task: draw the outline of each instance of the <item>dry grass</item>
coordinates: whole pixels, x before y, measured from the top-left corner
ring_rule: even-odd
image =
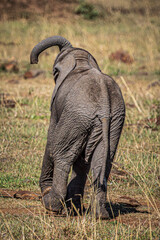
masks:
[[[160,133],[157,121],[160,112],[159,108],[160,104],[158,79],[160,75],[159,62],[160,56],[159,41],[159,17],[150,14],[147,0],[142,2],[145,9],[144,15],[133,12],[125,15],[117,11],[111,13],[112,8],[131,8],[131,1],[108,1],[100,0],[99,5],[110,8],[111,15],[93,22],[84,20],[80,17],[74,20],[74,24],[69,21],[64,24],[55,19],[39,18],[34,21],[23,19],[12,21],[0,21],[0,31],[4,34],[0,34],[0,60],[13,58],[18,61],[19,73],[8,73],[1,71],[0,93],[9,93],[11,98],[16,101],[16,105],[13,109],[0,106],[0,126],[1,130],[0,139],[0,186],[4,188],[40,191],[38,184],[43,154],[45,146],[50,113],[49,111],[50,99],[54,85],[52,78],[52,65],[59,49],[54,48],[47,50],[47,54],[42,54],[38,66],[29,66],[29,55],[32,48],[39,41],[49,36],[56,35],[61,35],[65,37],[76,47],[84,48],[93,54],[103,72],[112,76],[121,87],[126,105],[126,121],[115,160],[121,170],[126,172],[125,176],[112,175],[108,184],[108,200],[115,217],[109,221],[95,220],[94,216],[90,215],[74,217],[62,217],[48,216],[42,207],[40,202],[0,198],[1,210],[1,216],[0,239],[7,239],[128,239],[159,239],[160,195],[160,187],[159,183],[160,173],[159,162]],[[109,54],[120,49],[127,51],[134,59],[133,64],[129,65],[116,61],[112,63],[109,59]],[[46,75],[33,79],[27,80],[23,79],[23,75],[26,70],[37,67],[46,71]],[[129,197],[140,205],[127,205],[129,200],[124,197]],[[87,207],[90,198],[86,195],[84,202]],[[92,192],[90,188],[86,190],[89,196]],[[15,45],[2,45],[11,42]],[[89,1],[93,4],[94,0]]]

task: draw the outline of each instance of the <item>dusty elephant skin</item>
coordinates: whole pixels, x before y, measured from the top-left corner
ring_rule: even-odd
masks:
[[[115,81],[110,77],[102,73],[94,57],[88,52],[79,48],[73,48],[69,41],[60,36],[54,36],[44,40],[35,46],[31,53],[31,63],[38,63],[38,57],[40,53],[49,47],[55,46],[59,46],[60,52],[55,61],[53,68],[54,79],[56,84],[53,93],[51,103],[51,113],[50,124],[48,132],[48,136],[40,180],[40,185],[42,193],[43,202],[46,208],[55,212],[62,211],[64,201],[69,209],[72,201],[81,214],[81,199],[83,198],[84,188],[88,172],[91,169],[96,196],[94,200],[96,201],[96,216],[107,219],[109,216],[105,206],[106,202],[107,180],[110,172],[112,163],[117,147],[123,126],[125,115],[125,107],[123,98],[119,87]],[[67,187],[68,178],[72,166],[73,166],[71,179]]]

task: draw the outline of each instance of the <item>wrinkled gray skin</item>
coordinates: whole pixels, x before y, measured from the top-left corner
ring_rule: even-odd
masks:
[[[125,107],[123,98],[119,87],[115,81],[110,77],[102,73],[92,55],[83,49],[75,48],[65,39],[59,36],[54,36],[44,40],[34,47],[31,54],[31,63],[37,63],[39,53],[49,47],[59,45],[60,52],[55,61],[53,68],[53,72],[56,83],[51,102],[51,113],[50,124],[48,132],[48,136],[40,180],[40,185],[43,198],[43,202],[46,208],[55,212],[60,212],[65,201],[69,209],[72,201],[81,213],[81,199],[83,198],[84,188],[88,172],[91,169],[96,196],[93,202],[96,201],[96,213],[97,217],[106,218],[110,217],[105,207],[106,201],[107,181],[111,168],[112,163],[117,147],[123,126],[125,115]],[[68,177],[72,166],[72,175],[68,185]]]

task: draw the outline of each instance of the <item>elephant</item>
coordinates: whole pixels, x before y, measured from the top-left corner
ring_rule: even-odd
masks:
[[[109,76],[101,72],[96,60],[88,51],[80,48],[74,48],[68,40],[61,36],[53,36],[45,39],[38,43],[32,50],[30,57],[31,64],[38,64],[38,57],[41,52],[50,47],[54,46],[58,46],[60,51],[55,60],[53,67],[53,72],[55,84],[50,107],[51,113],[46,146],[42,166],[40,181],[40,185],[42,196],[42,200],[45,208],[57,214],[63,211],[65,205],[69,210],[74,206],[81,215],[84,210],[81,203],[84,193],[84,187],[90,170],[92,177],[92,185],[94,189],[95,196],[91,204],[93,206],[95,202],[96,218],[108,219],[109,215],[106,209],[106,204],[107,182],[120,137],[124,122],[125,116],[125,105],[121,91],[117,83]],[[68,179],[71,172],[70,182]]]

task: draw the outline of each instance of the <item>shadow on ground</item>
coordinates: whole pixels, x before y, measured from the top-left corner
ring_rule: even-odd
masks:
[[[107,203],[106,206],[106,208],[108,212],[111,219],[118,217],[120,215],[128,214],[133,213],[143,213],[152,214],[146,210],[137,210],[137,207],[139,206],[132,206],[131,204],[125,203]]]

